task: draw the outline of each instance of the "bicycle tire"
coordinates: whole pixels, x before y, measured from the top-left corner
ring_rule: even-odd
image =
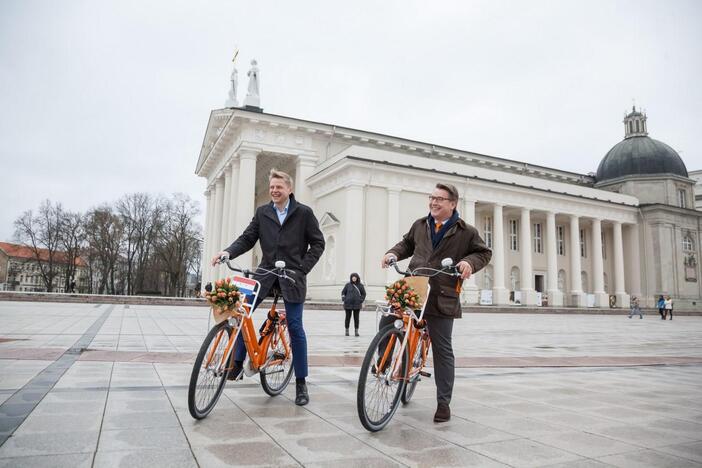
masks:
[[[276,396],[283,392],[291,380],[293,367],[292,366],[292,354],[290,337],[286,321],[283,320],[278,322],[271,339],[268,351],[270,353],[277,353],[285,356],[281,364],[268,365],[260,370],[260,381],[263,389],[269,396]],[[287,353],[281,339],[283,335],[288,345],[288,351]]]
[[[212,328],[205,337],[194,363],[191,375],[188,392],[188,406],[191,416],[196,419],[203,419],[212,411],[221,395],[230,369],[228,365],[229,357],[222,361],[222,356],[233,331],[226,319]],[[216,346],[212,360],[214,367],[203,368],[203,362],[214,344]],[[224,369],[220,367],[221,362],[226,362]]]
[[[403,390],[401,398],[401,402],[405,405],[409,403],[413,395],[417,385],[421,378],[420,374],[418,373],[408,380]],[[412,368],[423,368],[425,364],[423,361],[423,353],[426,342],[423,336],[415,349],[415,353],[411,361],[412,365]]]
[[[397,409],[406,382],[404,378],[389,380],[388,375],[394,363],[392,362],[397,356],[397,350],[401,345],[404,333],[393,326],[389,325],[378,332],[370,344],[363,361],[358,382],[357,393],[357,409],[359,418],[364,428],[371,432],[381,431],[389,422]],[[390,362],[386,365],[384,370],[376,369],[376,373],[372,372],[379,360],[378,346],[386,339],[390,341],[386,346],[392,346]],[[400,357],[402,360],[400,372],[403,378],[409,363],[409,353],[406,348]]]

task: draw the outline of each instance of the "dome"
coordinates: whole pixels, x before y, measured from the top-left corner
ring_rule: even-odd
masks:
[[[648,137],[646,115],[634,109],[624,118],[625,130],[625,139],[612,147],[599,164],[596,175],[597,183],[622,177],[631,176],[661,174],[672,174],[687,178],[688,174],[684,163],[676,151],[666,144],[657,140]]]
[[[612,148],[606,155],[598,166],[596,177],[597,182],[613,179],[626,176],[657,174],[673,174],[688,177],[686,168],[678,153],[666,144],[646,136],[637,136],[623,140]]]

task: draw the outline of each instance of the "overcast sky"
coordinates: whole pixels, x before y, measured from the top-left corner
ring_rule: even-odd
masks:
[[[83,211],[129,192],[186,193],[203,203],[204,181],[193,174],[210,111],[222,107],[227,96],[233,49],[239,47],[240,101],[245,93],[250,59],[257,58],[261,72],[261,106],[268,112],[371,131],[582,173],[593,172],[606,152],[623,138],[622,116],[634,101],[648,112],[650,135],[678,150],[689,170],[702,169],[702,150],[697,140],[702,132],[702,1],[551,1],[363,2],[115,1],[0,0],[0,240],[12,240],[14,219],[46,198],[61,202],[67,209]]]

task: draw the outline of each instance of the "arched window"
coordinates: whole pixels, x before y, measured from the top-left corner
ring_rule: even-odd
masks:
[[[520,280],[520,272],[519,267],[515,266],[511,268],[510,277],[510,283],[511,289],[512,291],[516,291],[521,289]]]
[[[586,292],[590,290],[589,287],[588,276],[586,272],[582,270],[581,275],[581,287],[583,292]]]
[[[561,269],[558,273],[558,290],[563,293],[565,293],[566,289],[566,274],[565,270]]]

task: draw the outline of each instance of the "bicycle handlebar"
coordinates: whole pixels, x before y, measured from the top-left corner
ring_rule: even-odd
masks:
[[[231,261],[228,256],[220,256],[218,263],[224,263],[230,270],[243,273],[248,278],[251,274],[262,276],[266,276],[270,274],[289,281],[293,284],[296,283],[295,279],[289,276],[288,273],[294,274],[294,270],[286,269],[285,266],[286,266],[285,262],[280,260],[275,262],[275,270],[269,270],[259,267],[254,270],[240,268],[236,265],[232,265]]]
[[[433,277],[439,274],[443,274],[455,277],[460,277],[461,273],[456,268],[451,259],[443,259],[442,264],[443,268],[440,270],[428,267],[419,267],[413,270],[404,271],[400,269],[396,259],[392,258],[388,264],[391,266],[400,274],[410,276],[422,276]],[[432,274],[423,274],[417,273],[423,270],[427,270],[433,272]]]

